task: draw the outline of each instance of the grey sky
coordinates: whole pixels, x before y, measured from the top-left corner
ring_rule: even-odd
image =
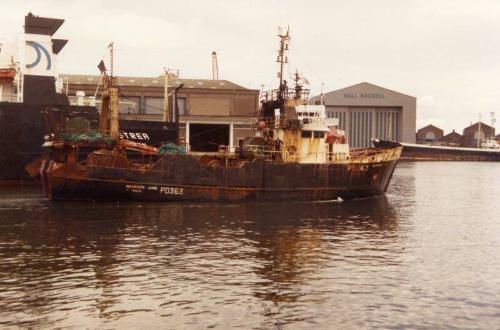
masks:
[[[260,89],[261,83],[268,89],[276,86],[277,26],[290,26],[292,37],[289,57],[291,70],[299,69],[309,80],[314,93],[320,93],[321,83],[325,83],[325,92],[365,81],[417,97],[417,128],[431,123],[441,127],[448,133],[452,129],[460,131],[482,113],[483,122],[490,123],[490,112],[495,111],[500,118],[500,1],[387,1],[236,1],[144,1],[0,0],[0,34],[5,36],[21,31],[25,14],[29,11],[42,16],[66,18],[66,22],[55,36],[71,40],[60,55],[59,67],[61,73],[97,74],[96,64],[106,55],[108,41],[114,41],[116,46],[115,69],[117,75],[145,76],[160,75],[164,66],[179,69],[182,78],[211,78],[210,54],[214,50],[218,52],[220,78],[230,80],[249,88]]]

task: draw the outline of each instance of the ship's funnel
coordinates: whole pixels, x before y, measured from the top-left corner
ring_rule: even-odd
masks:
[[[58,39],[54,39],[51,37],[63,23],[64,19],[59,19],[35,16],[30,13],[25,17],[25,33],[21,42],[24,43],[24,49],[20,51],[19,56],[23,76],[33,75],[34,76],[45,76],[57,79],[58,75],[57,68],[57,55],[63,48],[66,44],[68,40]]]
[[[25,34],[32,34],[45,35],[52,36],[60,27],[64,23],[64,19],[59,19],[43,17],[36,16],[30,13],[25,17]]]
[[[12,93],[16,94],[17,102],[24,102],[28,104],[69,104],[68,100],[57,92],[60,84],[55,84],[58,78],[57,63],[57,54],[66,46],[67,40],[59,39],[52,39],[52,35],[57,31],[64,22],[64,19],[41,17],[29,13],[25,18],[24,34],[17,35],[17,42],[10,44],[3,44],[0,51],[0,68],[3,72],[1,79],[7,82],[2,84],[2,91],[8,90]]]
[[[25,17],[25,33],[21,40],[25,47],[20,51],[19,55],[21,66],[23,88],[22,89],[23,101],[28,104],[69,104],[66,97],[58,93],[58,86],[56,82],[58,78],[57,63],[57,55],[63,48],[66,44],[68,40],[58,39],[53,39],[52,37],[64,22],[64,19],[60,19],[36,16],[30,13]]]

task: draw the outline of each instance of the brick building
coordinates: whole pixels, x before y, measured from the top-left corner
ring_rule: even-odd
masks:
[[[462,146],[463,142],[463,136],[455,131],[454,129],[452,132],[442,137],[439,142],[440,145],[454,147],[458,147]]]
[[[468,127],[464,128],[463,133],[463,147],[478,147],[479,143],[481,143],[477,140],[493,137],[495,136],[495,128],[481,122],[478,122]]]
[[[417,143],[422,144],[436,145],[443,136],[445,132],[441,129],[433,125],[427,125],[417,131],[416,136]]]

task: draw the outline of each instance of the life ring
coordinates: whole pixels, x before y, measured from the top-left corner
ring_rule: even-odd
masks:
[[[290,155],[292,155],[296,153],[297,152],[297,148],[293,145],[289,146],[288,146],[287,150]]]

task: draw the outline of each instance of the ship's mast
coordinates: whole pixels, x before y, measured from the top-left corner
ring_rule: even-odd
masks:
[[[285,55],[288,50],[288,43],[290,39],[289,28],[287,30],[284,34],[282,30],[283,29],[279,28],[278,36],[280,39],[280,47],[278,53],[277,61],[280,65],[279,77],[280,81],[279,88],[278,100],[284,100],[284,93],[286,92],[286,88],[285,83],[283,79],[284,64],[288,63],[288,57]]]
[[[118,89],[114,87],[113,76],[113,42],[111,42],[108,47],[110,52],[110,74],[109,79],[107,83],[106,89],[103,93],[99,125],[99,130],[101,134],[107,134],[109,128],[111,137],[115,140],[118,140],[119,136],[119,128],[118,99]]]

